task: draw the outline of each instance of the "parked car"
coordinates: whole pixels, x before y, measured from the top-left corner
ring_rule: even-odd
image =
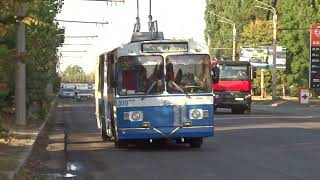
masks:
[[[75,89],[67,88],[63,88],[65,89],[61,89],[59,93],[59,97],[64,98],[74,98],[76,97],[76,93]]]
[[[85,100],[89,100],[94,98],[94,95],[92,90],[88,89],[79,89],[77,92],[77,101]]]

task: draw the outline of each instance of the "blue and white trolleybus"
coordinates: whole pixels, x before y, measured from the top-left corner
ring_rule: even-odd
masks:
[[[216,79],[211,75],[217,73],[210,67],[210,59],[207,46],[199,44],[193,41],[164,40],[161,32],[134,32],[130,43],[121,46],[109,52],[104,53],[100,55],[97,63],[96,84],[96,107],[97,123],[101,131],[101,135],[104,141],[110,139],[115,141],[115,145],[119,147],[125,146],[129,143],[137,141],[142,141],[151,142],[162,139],[176,140],[179,143],[189,143],[191,147],[201,147],[204,138],[209,137],[214,135],[214,102],[212,87],[212,80]]]

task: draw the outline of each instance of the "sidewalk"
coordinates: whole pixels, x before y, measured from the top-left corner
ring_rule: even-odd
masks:
[[[253,97],[252,111],[266,112],[272,114],[279,114],[297,116],[305,116],[320,117],[320,100],[316,99],[311,99],[308,104],[301,104],[298,102],[298,98],[292,97],[294,98],[288,98],[280,100],[278,100],[274,103],[270,100],[269,99],[263,100],[262,99],[258,97]]]
[[[14,177],[17,172],[24,163],[29,155],[32,149],[32,146],[36,139],[38,133],[40,129],[38,130],[34,128],[31,127],[22,129],[22,128],[15,127],[13,132],[11,132],[11,138],[10,140],[6,140],[0,139],[0,179],[3,180],[9,180],[14,179]]]
[[[30,155],[32,151],[34,143],[36,140],[39,134],[45,125],[48,119],[51,114],[52,109],[55,105],[55,100],[51,102],[51,107],[48,114],[43,123],[37,124],[29,125],[25,127],[21,127],[12,125],[10,127],[10,135],[8,139],[4,140],[5,139],[0,139],[0,180],[13,180]]]

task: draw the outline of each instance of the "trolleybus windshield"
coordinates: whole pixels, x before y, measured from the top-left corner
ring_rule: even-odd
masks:
[[[117,65],[117,90],[118,94],[123,96],[126,95],[135,95],[154,94],[158,94],[163,93],[164,89],[163,68],[163,56],[123,56],[119,58]]]
[[[211,81],[210,61],[208,55],[201,55],[190,54],[186,55],[171,55],[167,56],[166,61],[166,88],[169,93],[208,93],[212,91]]]

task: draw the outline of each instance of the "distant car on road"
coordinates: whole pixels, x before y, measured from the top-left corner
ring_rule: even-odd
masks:
[[[59,97],[64,98],[75,98],[76,96],[76,94],[75,89],[67,88],[63,88],[65,89],[61,89],[59,93]]]
[[[89,100],[94,98],[93,91],[89,89],[79,89],[77,92],[77,101],[85,100]]]

